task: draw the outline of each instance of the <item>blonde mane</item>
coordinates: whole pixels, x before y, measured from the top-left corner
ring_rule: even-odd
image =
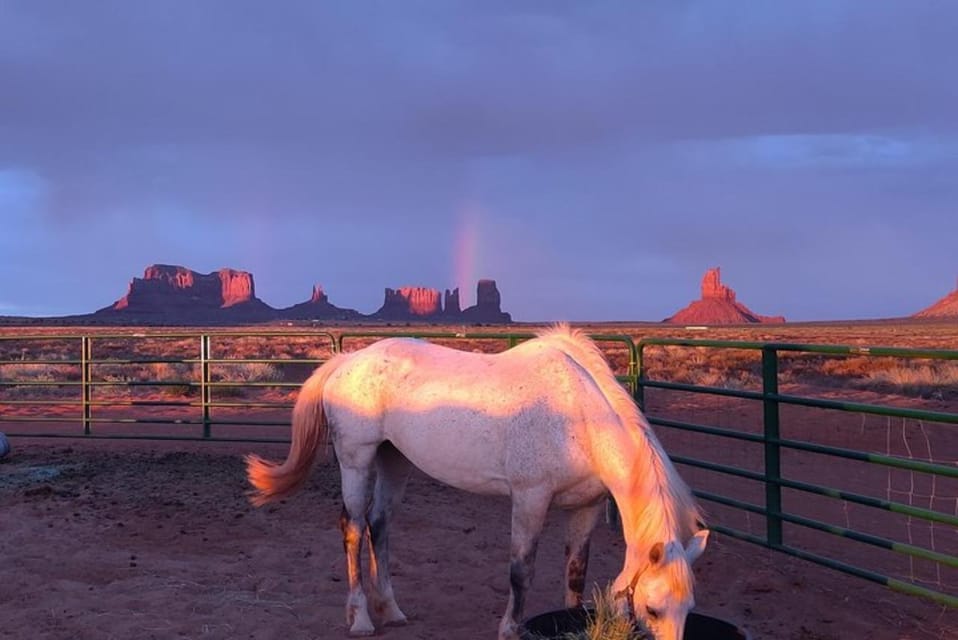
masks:
[[[704,526],[702,513],[696,503],[690,489],[678,474],[648,422],[640,411],[633,398],[616,378],[601,350],[584,332],[563,323],[537,333],[539,338],[549,342],[572,358],[587,370],[613,409],[631,432],[638,446],[645,446],[650,455],[638,457],[639,464],[635,466],[635,486],[657,486],[659,500],[647,501],[639,511],[636,523],[627,523],[634,528],[637,539],[646,541],[650,545],[660,541],[653,539],[663,531],[672,531],[682,545],[696,532]],[[674,576],[680,582],[684,582],[691,577]]]

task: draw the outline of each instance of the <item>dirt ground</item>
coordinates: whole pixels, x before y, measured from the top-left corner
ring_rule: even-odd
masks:
[[[340,507],[338,474],[331,463],[318,467],[308,487],[298,496],[275,506],[255,510],[246,503],[242,454],[251,450],[273,458],[285,457],[286,445],[41,440],[13,439],[14,451],[0,465],[0,638],[115,639],[215,638],[292,639],[344,637],[345,568],[338,522]],[[697,566],[697,610],[735,622],[750,631],[755,640],[958,639],[958,612],[849,576],[716,534]],[[508,501],[469,495],[415,475],[393,529],[394,582],[399,602],[410,617],[410,625],[379,632],[388,639],[493,638],[507,599]],[[528,615],[561,607],[562,513],[551,515],[539,550],[536,581],[526,609]],[[601,525],[593,541],[589,580],[604,584],[620,569],[624,546],[615,533]]]

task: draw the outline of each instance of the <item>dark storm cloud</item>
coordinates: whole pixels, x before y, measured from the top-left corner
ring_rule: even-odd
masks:
[[[203,272],[227,265],[253,270],[261,297],[281,306],[304,299],[313,280],[324,282],[334,302],[373,311],[383,285],[450,286],[461,211],[475,204],[482,210],[477,275],[498,278],[508,307],[518,318],[663,318],[694,295],[703,268],[719,263],[742,297],[761,312],[807,317],[905,315],[945,292],[956,265],[939,243],[957,228],[949,209],[955,200],[954,171],[958,166],[958,84],[951,78],[958,48],[950,30],[958,17],[955,3],[807,2],[800,4],[717,2],[283,2],[8,2],[0,4],[0,213],[23,242],[0,241],[10,267],[30,269],[37,279],[67,277],[50,258],[77,263],[83,249],[99,248],[99,260],[85,267],[107,280],[52,311],[84,311],[120,296],[126,280],[151,262],[179,262]],[[44,303],[27,286],[0,292],[0,305],[39,309]],[[894,300],[879,295],[890,279],[909,292]]]

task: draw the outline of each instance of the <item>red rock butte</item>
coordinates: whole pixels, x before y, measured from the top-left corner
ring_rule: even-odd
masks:
[[[369,315],[332,305],[321,285],[314,285],[308,300],[283,309],[276,309],[256,298],[253,277],[249,272],[226,268],[205,275],[178,265],[155,264],[147,267],[142,278],[132,278],[125,295],[113,304],[92,314],[97,320],[110,322],[141,321],[160,323],[205,323],[255,322],[272,320],[401,321],[511,323],[511,315],[501,310],[501,298],[494,280],[479,280],[477,288],[477,305],[461,310],[458,289],[444,291],[418,286],[385,289],[384,303],[379,310]]]
[[[957,281],[955,290],[945,296],[930,306],[914,314],[912,317],[917,318],[953,318],[958,317],[958,283]]]
[[[501,297],[494,280],[484,279],[477,283],[477,304],[465,309],[460,308],[459,288],[442,292],[437,289],[418,287],[401,287],[397,289],[386,288],[383,305],[370,318],[380,320],[398,321],[407,320],[425,320],[436,321],[492,323],[511,323],[511,315],[501,310]]]
[[[252,273],[225,268],[209,274],[201,274],[181,266],[157,264],[146,267],[143,278],[133,278],[129,284],[127,294],[108,308],[114,310],[147,310],[160,308],[189,309],[214,307],[223,309],[245,304],[256,306],[265,305],[256,298]]]
[[[766,316],[755,313],[743,304],[737,301],[735,291],[721,283],[720,268],[716,267],[707,270],[701,282],[701,297],[665,320],[665,322],[677,324],[696,325],[771,323],[785,323],[784,316]]]
[[[394,290],[386,287],[384,304],[379,313],[389,314],[394,311],[398,311],[404,315],[410,315],[420,317],[428,317],[442,313],[441,295],[440,290],[422,287],[406,286]]]

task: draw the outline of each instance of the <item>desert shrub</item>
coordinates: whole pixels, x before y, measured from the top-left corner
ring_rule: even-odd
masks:
[[[869,370],[857,386],[882,391],[922,397],[937,397],[941,398],[958,396],[958,363],[950,362],[934,362],[923,364],[914,364],[910,366],[894,366]]]
[[[853,356],[847,357],[836,356],[823,360],[820,366],[820,372],[824,377],[833,378],[843,378],[843,379],[864,377],[877,370],[891,366],[888,361],[865,356]]]
[[[51,382],[77,380],[81,377],[79,366],[66,364],[34,364],[8,363],[0,365],[0,380],[12,382]]]
[[[64,396],[77,395],[76,387],[62,383],[75,381],[80,379],[80,371],[78,366],[66,364],[50,364],[8,363],[0,365],[0,382],[18,382],[29,383],[21,385],[0,385],[0,391],[7,399],[26,400],[46,399]]]
[[[718,349],[692,348],[666,346],[647,348],[645,356],[646,375],[653,379],[693,385],[731,389],[754,388],[761,385],[761,366],[759,353]]]
[[[194,366],[188,363],[170,362],[159,362],[148,364],[148,380],[164,383],[160,388],[164,395],[173,396],[196,395],[199,391],[198,387],[190,384],[198,379],[194,374]],[[168,384],[170,383],[183,383],[181,384]]]
[[[124,383],[144,378],[130,365],[105,363],[103,364],[96,364],[91,366],[91,376],[93,380],[114,383]]]
[[[252,362],[238,362],[216,364],[211,376],[214,381],[248,383],[271,382],[277,382],[282,380],[282,374],[276,366],[270,363]]]
[[[269,363],[249,362],[238,362],[234,363],[221,363],[214,365],[211,371],[211,381],[221,383],[227,383],[227,385],[217,387],[215,392],[219,395],[234,396],[243,395],[244,391],[243,386],[254,383],[279,382],[283,380],[283,373],[274,365]]]
[[[845,386],[857,389],[908,396],[931,397],[958,396],[958,363],[951,361],[928,361],[900,358],[861,356],[826,356],[815,359],[810,359],[802,366],[789,368],[782,380],[810,383],[820,386],[833,387]]]

